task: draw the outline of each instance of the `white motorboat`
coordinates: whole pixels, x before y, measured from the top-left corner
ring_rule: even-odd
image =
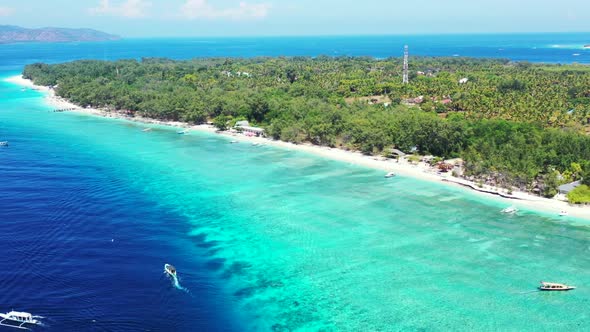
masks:
[[[176,269],[175,267],[169,264],[165,264],[164,268],[166,273],[171,276],[175,278],[176,278],[176,273],[177,275]]]
[[[515,206],[511,206],[506,208],[501,211],[503,213],[509,214],[513,214],[517,212],[518,212],[518,210]]]
[[[167,275],[172,281],[173,286],[178,289],[180,290],[187,291],[185,288],[180,285],[178,276],[177,275],[177,271],[175,267],[169,264],[165,264],[164,268]]]
[[[233,144],[237,144],[239,142],[237,140],[233,140],[229,143]]]
[[[393,172],[390,172],[386,174],[385,177],[386,178],[391,178],[396,176],[397,175]]]
[[[8,146],[8,141],[0,141],[0,146]]]
[[[559,213],[559,216],[565,217],[563,216],[568,216],[569,214],[567,211],[563,210]]]
[[[544,282],[542,281],[540,286],[538,288],[539,290],[544,291],[567,291],[575,289],[577,287],[564,284],[548,282]]]
[[[146,128],[141,131],[146,132],[152,131],[152,128]]]
[[[39,319],[44,317],[40,316],[36,316],[29,313],[23,312],[12,311],[5,314],[0,312],[0,318],[2,319],[0,322],[0,326],[12,327],[15,328],[29,330],[27,326],[32,325],[43,325]]]

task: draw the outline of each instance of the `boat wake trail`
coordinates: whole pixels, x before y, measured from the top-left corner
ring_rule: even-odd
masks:
[[[188,292],[188,290],[180,285],[176,269],[175,267],[169,264],[165,264],[164,269],[164,271],[172,281],[173,286],[178,289],[183,291]]]
[[[185,288],[180,285],[178,278],[176,275],[172,275],[171,277],[173,286],[178,289],[188,293],[188,289]]]

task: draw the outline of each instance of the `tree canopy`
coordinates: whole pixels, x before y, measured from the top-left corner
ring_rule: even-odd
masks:
[[[211,58],[182,61],[154,58],[112,61],[81,61],[51,65],[38,63],[27,66],[22,75],[41,85],[55,86],[57,94],[79,105],[129,111],[153,118],[201,123],[209,120],[224,128],[233,121],[244,119],[266,128],[268,134],[274,138],[297,143],[306,142],[362,151],[367,154],[387,154],[392,146],[406,152],[415,150],[444,158],[461,157],[466,161],[466,175],[493,179],[497,184],[531,189],[535,184],[549,197],[559,183],[590,172],[590,139],[584,132],[590,118],[590,67],[578,65],[555,65],[516,63],[504,60],[457,58],[412,58],[410,62],[410,84],[401,84],[402,60],[395,58],[385,59],[319,56],[283,58]]]

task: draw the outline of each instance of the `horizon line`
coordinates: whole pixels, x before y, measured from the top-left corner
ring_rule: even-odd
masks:
[[[259,35],[205,35],[183,36],[176,36],[172,35],[168,36],[128,36],[120,35],[118,36],[124,39],[159,39],[168,38],[175,39],[198,38],[281,38],[322,37],[382,37],[427,36],[447,36],[451,35],[460,36],[498,35],[538,35],[547,34],[551,35],[564,34],[589,34],[588,38],[590,43],[590,31],[555,32],[550,32],[544,31],[546,32],[445,32],[439,33],[435,32],[423,33],[388,33],[338,34],[295,34]]]

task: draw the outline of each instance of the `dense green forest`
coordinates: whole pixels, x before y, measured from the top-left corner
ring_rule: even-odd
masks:
[[[114,62],[84,61],[53,65],[33,64],[26,67],[23,75],[40,85],[56,86],[56,94],[80,105],[122,110],[155,118],[200,123],[213,120],[220,128],[244,118],[262,127],[274,138],[297,143],[304,142],[357,150],[370,154],[386,154],[393,146],[406,152],[415,151],[445,158],[462,157],[466,164],[466,174],[498,185],[538,191],[547,196],[553,196],[559,183],[582,178],[590,169],[590,139],[585,133],[590,116],[590,67],[578,65],[548,65],[512,62],[505,60],[454,58],[410,58],[410,84],[401,84],[401,59],[306,57],[282,58],[227,59],[221,58],[180,61],[161,59],[123,60]]]

